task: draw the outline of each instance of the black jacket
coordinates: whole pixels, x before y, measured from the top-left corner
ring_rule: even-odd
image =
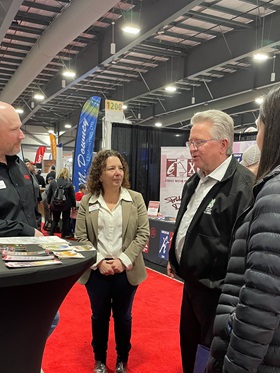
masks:
[[[213,187],[203,200],[193,218],[187,232],[180,262],[178,264],[175,253],[175,245],[178,228],[187,206],[199,182],[199,177],[196,173],[187,181],[183,189],[180,209],[179,209],[175,225],[175,230],[169,254],[169,260],[175,272],[189,284],[197,285],[199,283],[211,288],[221,288],[226,272],[228,262],[231,233],[236,219],[249,204],[252,198],[252,190],[255,177],[250,171],[238,163],[236,159],[233,157],[222,180]]]
[[[208,363],[208,372],[221,372],[240,373],[244,372],[275,373],[280,372],[280,329],[279,325],[280,319],[280,165],[273,172],[262,180],[254,187],[255,202],[247,214],[241,227],[237,230],[231,252],[227,274],[217,310],[214,330],[215,336],[211,348],[211,358]]]
[[[56,208],[55,206],[51,206],[52,210],[57,211],[65,211],[69,210],[73,207],[76,207],[76,202],[73,184],[68,180],[67,180],[60,178],[58,179],[53,181],[49,184],[50,186],[47,193],[47,198],[48,204],[52,204],[53,197],[55,192],[57,188],[57,184],[64,186],[65,195],[66,199],[66,205],[62,208]]]
[[[37,202],[33,184],[33,180],[25,164],[16,156],[6,156],[7,164],[0,163],[0,236],[10,237],[17,236],[34,236],[34,228],[37,228],[36,218],[37,206]]]

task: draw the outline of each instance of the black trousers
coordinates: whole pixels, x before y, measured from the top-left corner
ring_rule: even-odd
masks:
[[[210,347],[213,337],[213,327],[216,311],[216,309],[221,291],[218,289],[211,289],[199,284],[195,287],[189,286],[185,283],[183,291],[183,296],[181,309],[180,330],[180,340],[182,363],[184,373],[193,373],[194,366],[197,347],[198,343],[208,347]]]
[[[114,327],[116,347],[118,359],[126,363],[128,359],[129,352],[131,348],[130,338],[131,340],[132,314],[131,315],[133,300],[138,286],[132,286],[127,279],[126,272],[108,276],[102,275],[98,269],[92,271],[86,287],[90,300],[92,312],[92,346],[94,351],[95,359],[106,363],[107,350],[109,331],[109,323],[112,309],[114,321]]]
[[[71,209],[64,211],[52,211],[53,219],[50,231],[50,236],[54,235],[55,230],[57,226],[59,224],[61,213],[62,215],[62,228],[61,237],[64,238],[65,238],[65,236],[69,235],[70,229],[70,215]]]

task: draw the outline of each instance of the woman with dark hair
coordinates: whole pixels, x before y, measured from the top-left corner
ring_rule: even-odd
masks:
[[[78,212],[75,233],[76,240],[86,243],[93,244],[97,251],[97,259],[95,265],[83,275],[79,282],[85,284],[90,300],[92,312],[92,346],[94,351],[95,361],[94,373],[107,373],[106,360],[110,317],[112,309],[114,320],[114,326],[117,356],[115,372],[125,373],[130,349],[132,318],[131,314],[133,301],[138,286],[146,277],[146,272],[142,254],[143,249],[149,238],[149,224],[147,210],[142,195],[129,189],[129,181],[128,166],[121,154],[112,150],[102,150],[97,153],[93,160],[89,174],[87,186],[89,193],[82,198]]]
[[[267,94],[260,109],[258,124],[257,144],[261,152],[261,156],[256,183],[254,187],[254,201],[249,209],[237,220],[235,234],[223,290],[217,308],[214,329],[215,336],[211,346],[211,356],[208,362],[207,372],[246,373],[250,372],[267,373],[275,373],[280,372],[280,225],[280,95],[280,85]]]

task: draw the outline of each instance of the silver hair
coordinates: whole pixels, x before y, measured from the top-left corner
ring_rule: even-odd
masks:
[[[218,110],[206,110],[208,111],[200,112],[196,113],[191,119],[191,124],[192,126],[199,122],[206,121],[211,122],[212,126],[210,130],[211,134],[214,138],[218,140],[227,139],[228,141],[228,148],[226,154],[231,155],[233,150],[232,149],[233,142],[234,138],[234,123],[232,118],[227,114],[222,111]]]

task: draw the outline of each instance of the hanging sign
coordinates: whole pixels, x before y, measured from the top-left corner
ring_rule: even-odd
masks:
[[[122,122],[124,118],[123,107],[123,102],[119,101],[109,100],[105,100],[105,119],[111,122]]]

